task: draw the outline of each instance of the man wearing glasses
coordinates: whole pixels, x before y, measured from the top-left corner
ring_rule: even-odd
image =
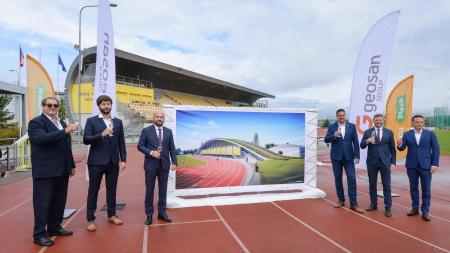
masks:
[[[30,121],[28,127],[28,133],[31,144],[31,155],[33,186],[34,230],[33,236],[35,243],[41,246],[51,246],[55,242],[47,237],[54,236],[69,236],[73,234],[73,231],[66,230],[61,227],[67,196],[68,184],[69,176],[73,176],[75,172],[75,165],[72,153],[71,144],[71,134],[77,128],[77,124],[67,124],[62,120],[57,117],[59,102],[56,97],[47,97],[41,101],[43,113]]]

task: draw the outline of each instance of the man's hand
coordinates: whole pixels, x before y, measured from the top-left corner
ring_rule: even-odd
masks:
[[[334,136],[334,137],[338,137],[342,136],[341,132],[339,131],[335,131]]]
[[[72,168],[71,173],[70,171],[70,175],[71,177],[75,175],[75,168]]]
[[[171,167],[171,170],[175,171],[177,166],[175,164],[171,164],[170,169]]]
[[[354,161],[355,164],[359,164],[360,160],[361,159],[355,158]]]
[[[430,173],[433,174],[437,171],[438,167],[434,166],[432,166],[430,170]]]
[[[102,133],[102,137],[104,137],[109,136],[113,134],[113,129],[109,128],[106,128]]]
[[[153,151],[152,151],[150,155],[155,158],[160,159],[160,152],[159,152],[155,150]]]
[[[375,144],[375,138],[373,137],[371,137],[367,139],[366,143],[369,144]]]
[[[120,162],[120,168],[121,170],[125,170],[126,168],[126,162],[122,162],[124,161]]]
[[[78,124],[69,124],[65,129],[65,133],[68,134],[72,133],[73,132],[77,129]]]
[[[402,138],[398,138],[397,142],[397,146],[401,146],[403,142],[402,143]]]
[[[390,172],[393,172],[396,167],[396,165],[392,164],[390,166]]]

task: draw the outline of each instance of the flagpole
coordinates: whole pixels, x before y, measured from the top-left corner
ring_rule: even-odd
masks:
[[[57,66],[57,73],[56,84],[56,88],[57,86],[55,94],[58,99],[59,99],[58,93],[59,89],[59,55],[58,53]]]

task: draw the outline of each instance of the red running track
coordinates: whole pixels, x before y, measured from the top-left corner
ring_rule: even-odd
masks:
[[[54,238],[57,245],[47,248],[40,247],[32,243],[33,213],[31,199],[31,179],[27,178],[11,184],[0,186],[0,253],[42,252],[87,253],[93,252],[191,253],[205,253],[254,252],[258,253],[335,252],[406,252],[410,253],[437,252],[450,252],[450,204],[446,200],[449,195],[441,190],[448,188],[450,177],[449,163],[443,163],[433,183],[434,190],[431,207],[432,222],[424,222],[419,216],[413,217],[406,216],[410,203],[408,188],[404,189],[403,181],[406,176],[400,167],[395,173],[397,178],[392,183],[400,197],[393,199],[393,218],[384,217],[380,198],[379,205],[381,210],[360,214],[353,212],[347,208],[332,208],[336,198],[331,168],[327,166],[318,166],[318,186],[328,193],[326,199],[310,199],[239,205],[198,207],[169,209],[168,214],[173,219],[172,223],[160,222],[154,214],[154,223],[150,226],[145,226],[144,199],[145,194],[143,160],[143,155],[133,146],[128,147],[129,160],[126,170],[120,172],[117,194],[117,202],[127,204],[124,210],[118,212],[119,217],[126,222],[121,226],[116,226],[106,222],[107,216],[105,212],[97,212],[97,231],[93,233],[86,231],[85,207],[87,190],[87,184],[84,180],[85,161],[77,163],[78,173],[70,180],[67,207],[79,209],[73,216],[65,220],[63,226],[74,231],[74,236]],[[359,204],[364,208],[369,205],[368,182],[359,171],[357,179]],[[99,196],[99,207],[105,203],[104,184]],[[155,192],[155,202],[159,193]],[[447,156],[443,161],[450,161]]]
[[[178,167],[176,174],[176,189],[197,188],[223,187],[228,186],[238,186],[242,185],[246,176],[246,168],[240,162],[229,159],[219,159],[212,157],[195,156],[196,159],[203,160],[206,164],[201,166],[187,167]]]

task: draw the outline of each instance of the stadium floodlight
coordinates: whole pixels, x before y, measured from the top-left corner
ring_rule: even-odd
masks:
[[[78,74],[78,123],[81,124],[81,76],[82,64],[81,35],[81,22],[82,12],[85,8],[98,7],[98,5],[86,5],[81,8],[79,12],[79,40],[78,45],[75,45],[74,48],[79,51],[78,52],[79,63]],[[81,131],[78,131],[78,144],[81,145]],[[117,7],[118,5],[114,3],[110,4],[111,7]]]

